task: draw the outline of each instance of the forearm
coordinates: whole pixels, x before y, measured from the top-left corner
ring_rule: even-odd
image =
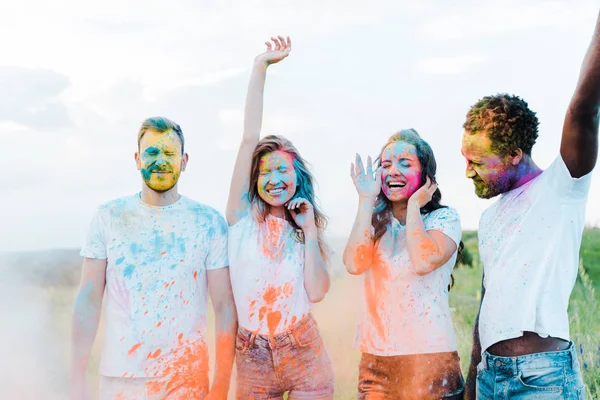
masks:
[[[235,341],[238,326],[235,305],[232,301],[231,304],[225,305],[216,311],[215,322],[216,349],[215,360],[215,369],[211,393],[218,396],[215,397],[226,399],[230,384],[232,370],[235,354]]]
[[[600,107],[600,15],[599,15],[591,42],[588,49],[581,68],[578,84],[569,109],[571,114],[591,114],[596,115]]]
[[[84,378],[87,365],[96,334],[101,312],[101,296],[98,300],[98,295],[94,296],[92,294],[93,289],[88,285],[81,290],[75,302],[72,320],[71,355],[71,377],[75,380],[81,380]]]
[[[470,400],[471,399],[475,400],[476,396],[477,366],[481,361],[481,348],[478,329],[479,325],[479,313],[476,319],[474,328],[473,333],[473,343],[471,355],[471,359],[467,376],[465,384],[466,388],[466,399]]]
[[[348,272],[352,274],[361,274],[369,268],[372,262],[374,249],[374,244],[370,234],[373,212],[373,206],[376,199],[360,197],[359,201],[357,213],[343,256],[343,262]]]
[[[407,250],[413,267],[416,273],[420,275],[425,275],[438,267],[443,258],[443,254],[434,240],[426,231],[420,212],[420,208],[415,204],[409,201],[407,209],[406,226]]]
[[[258,141],[260,134],[262,124],[264,96],[264,89],[266,77],[267,63],[255,60],[251,74],[247,95],[245,107],[245,111],[243,141]]]
[[[304,287],[311,302],[315,303],[320,301],[324,298],[330,287],[330,280],[325,261],[320,251],[318,239],[318,234],[316,228],[304,232],[305,245],[304,270]]]

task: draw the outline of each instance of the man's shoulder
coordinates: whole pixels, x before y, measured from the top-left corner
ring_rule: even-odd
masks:
[[[124,210],[132,207],[139,203],[139,194],[135,194],[133,195],[125,196],[114,199],[101,204],[97,208],[99,213],[110,213],[116,211]]]
[[[183,200],[184,199],[186,206],[185,205],[186,210],[202,218],[206,221],[214,223],[216,225],[226,224],[225,220],[222,214],[213,207],[208,205],[189,198],[182,195]]]

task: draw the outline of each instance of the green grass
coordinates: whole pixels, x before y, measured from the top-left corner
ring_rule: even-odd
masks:
[[[600,398],[600,319],[598,315],[600,308],[599,290],[600,280],[600,229],[586,229],[582,243],[579,277],[571,297],[569,310],[571,335],[580,353],[580,361],[589,399]],[[336,378],[336,400],[355,399],[360,353],[352,348],[358,314],[358,296],[362,277],[351,276],[345,273],[333,277],[331,290],[324,301],[315,306],[314,311],[326,347],[333,361]],[[479,305],[480,299],[482,268],[479,258],[476,232],[464,232],[463,239],[465,246],[473,257],[472,267],[462,266],[454,271],[455,284],[450,293],[450,303],[463,371],[467,371],[472,343],[472,328]],[[44,288],[44,292],[52,308],[53,320],[56,324],[55,328],[64,341],[59,344],[67,356],[69,350],[68,344],[72,306],[76,288],[71,286],[59,285]],[[100,329],[89,366],[89,376],[91,384],[96,387],[98,381],[97,372],[100,348],[103,337]],[[209,319],[209,344],[214,342],[212,312]],[[234,386],[233,382],[229,399],[234,399]],[[212,356],[214,356],[214,343],[210,347]]]

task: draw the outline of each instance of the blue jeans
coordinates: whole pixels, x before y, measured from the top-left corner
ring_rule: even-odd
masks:
[[[538,353],[515,357],[504,357],[491,355],[487,351],[483,353],[482,361],[477,367],[477,399],[493,400],[542,399],[578,400],[585,399],[585,389],[575,348],[571,341],[569,349],[562,351]]]

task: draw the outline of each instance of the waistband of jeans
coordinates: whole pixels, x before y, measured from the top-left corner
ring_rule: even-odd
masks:
[[[283,342],[289,339],[293,340],[293,334],[300,334],[309,329],[314,325],[316,325],[316,321],[311,313],[309,313],[298,322],[285,331],[275,335],[270,335],[258,334],[240,326],[237,333],[248,339],[249,344],[253,344],[257,340],[273,343]]]
[[[519,356],[506,357],[502,356],[496,356],[491,354],[486,351],[482,354],[482,367],[487,370],[504,371],[508,371],[512,370],[515,374],[523,368],[531,368],[561,366],[569,366],[575,370],[578,364],[576,351],[573,342],[571,341],[568,348],[564,350],[537,353]]]

